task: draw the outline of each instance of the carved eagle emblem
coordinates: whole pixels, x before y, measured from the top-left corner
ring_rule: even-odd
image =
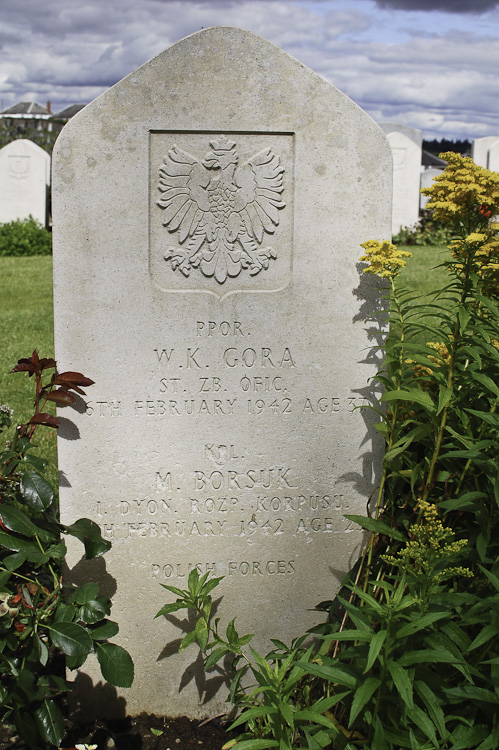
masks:
[[[168,247],[162,257],[187,277],[192,268],[199,269],[204,276],[215,278],[220,285],[229,277],[237,277],[244,268],[253,276],[266,269],[277,256],[273,248],[262,246],[265,235],[272,235],[279,224],[279,212],[286,206],[282,200],[284,168],[280,164],[280,158],[269,148],[265,148],[252,156],[240,166],[236,143],[221,135],[209,142],[210,149],[201,160],[174,145],[168,152],[159,171],[159,190],[161,195],[156,204],[164,210],[163,224],[171,234],[177,234],[178,246]]]

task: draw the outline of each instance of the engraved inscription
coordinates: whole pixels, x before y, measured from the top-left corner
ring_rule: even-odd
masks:
[[[169,262],[173,271],[179,271],[187,278],[194,268],[207,278],[213,278],[220,284],[224,284],[228,277],[236,277],[246,268],[252,277],[269,268],[277,253],[271,246],[262,246],[265,235],[274,233],[279,223],[279,212],[286,206],[282,199],[284,170],[277,155],[268,147],[254,154],[240,166],[236,143],[222,135],[209,141],[210,149],[201,160],[175,145],[168,152],[161,167],[158,188],[161,194],[156,204],[164,210],[163,224],[171,234],[175,234],[179,245],[168,247],[162,257]]]

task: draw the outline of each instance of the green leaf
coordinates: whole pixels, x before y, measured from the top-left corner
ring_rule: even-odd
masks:
[[[71,603],[75,603],[79,605],[83,605],[90,601],[95,600],[99,592],[99,584],[95,582],[88,582],[73,590],[67,601]]]
[[[453,388],[445,385],[441,385],[439,389],[439,397],[437,411],[436,413],[437,415],[447,406],[451,399],[453,394]]]
[[[132,685],[134,677],[134,667],[133,662],[128,652],[120,646],[110,643],[97,644],[97,656],[104,679],[114,686],[124,688],[128,688]]]
[[[471,685],[463,685],[462,687],[450,688],[444,689],[446,696],[454,700],[463,701],[464,703],[477,701],[490,703],[496,706],[498,705],[498,696],[493,692],[486,689]]]
[[[22,739],[31,747],[35,747],[39,739],[40,734],[37,727],[33,714],[29,711],[23,710],[16,706],[14,713],[16,729]]]
[[[496,590],[497,591],[499,592],[499,577],[498,577],[493,573],[485,568],[481,565],[479,565],[479,567]]]
[[[174,602],[176,603],[167,604],[162,607],[155,616],[155,618],[175,612],[181,609],[189,609],[189,605],[184,602]]]
[[[406,537],[400,532],[382,521],[377,519],[356,515],[344,515],[345,518],[352,521],[362,527],[377,534],[381,534],[402,542],[407,541]]]
[[[46,743],[59,747],[64,736],[64,722],[62,713],[54,701],[50,700],[44,700],[40,706],[34,712],[35,720],[40,734]]]
[[[367,664],[364,670],[364,674],[370,670],[376,660],[383,645],[386,639],[388,632],[387,630],[381,630],[376,632],[371,641],[368,656]]]
[[[232,645],[237,643],[238,639],[238,635],[237,631],[235,627],[235,619],[232,619],[228,624],[226,630],[226,637],[228,642]]]
[[[21,490],[26,503],[31,510],[40,513],[47,509],[52,504],[54,497],[54,491],[50,484],[39,474],[32,470],[28,470],[23,475],[21,482]]]
[[[49,561],[50,557],[46,554],[42,553],[37,543],[33,541],[16,537],[14,534],[5,532],[0,530],[0,545],[10,550],[17,552],[22,552],[28,561],[38,564],[42,564]]]
[[[178,596],[178,597],[185,598],[185,596],[186,592],[178,588],[168,585],[164,584],[160,584],[162,587]]]
[[[35,647],[37,651],[38,661],[44,666],[47,664],[49,653],[48,649],[45,643],[41,640],[39,636],[36,636],[34,642]]]
[[[37,527],[28,517],[25,513],[18,508],[4,503],[0,508],[0,516],[3,523],[8,529],[28,537],[33,537],[38,531]]]
[[[373,639],[374,635],[373,631],[352,629],[348,629],[342,631],[336,632],[323,637],[324,642],[347,641],[352,641],[369,642]]]
[[[478,372],[474,370],[470,370],[468,375],[485,387],[488,391],[493,393],[497,397],[499,397],[499,388],[493,380],[488,376],[483,373]]]
[[[204,666],[205,670],[209,670],[222,658],[230,651],[225,645],[214,650],[207,658]]]
[[[89,628],[89,633],[93,640],[106,640],[115,636],[119,631],[119,627],[117,623],[113,621],[108,620],[104,620],[94,627]]]
[[[89,601],[84,605],[80,607],[79,611],[80,619],[87,624],[94,624],[104,619],[108,615],[110,614],[111,606],[111,602],[105,597],[101,596],[96,599]]]
[[[408,708],[413,708],[414,704],[413,699],[413,685],[407,672],[399,663],[392,660],[388,660],[387,665],[397,690]]]
[[[419,727],[432,742],[437,749],[439,746],[436,736],[434,725],[432,721],[422,709],[415,705],[407,710],[408,715],[417,727]]]
[[[439,620],[450,616],[451,612],[433,612],[422,616],[418,616],[413,620],[400,628],[397,632],[397,638],[404,638],[417,632],[425,628],[429,625]]]
[[[103,539],[101,533],[99,526],[92,520],[85,518],[81,518],[70,526],[61,526],[63,531],[79,539],[84,545],[86,559],[92,559],[101,555],[108,551],[111,547],[111,542]]]
[[[355,690],[351,708],[348,727],[351,727],[360,712],[368,702],[381,683],[380,678],[369,677]]]
[[[80,658],[89,654],[93,649],[93,643],[91,638],[86,629],[76,623],[63,621],[54,623],[48,628],[50,637],[53,645],[60,649],[63,653],[70,657]]]
[[[493,426],[498,427],[499,425],[499,414],[496,412],[485,412],[467,408],[465,411],[472,414],[480,419]]]
[[[199,645],[202,652],[205,652],[208,640],[209,634],[208,626],[206,621],[202,616],[196,621],[195,631],[196,639]]]
[[[270,748],[279,747],[279,742],[275,740],[267,739],[252,739],[248,740],[245,740],[238,742],[229,749],[232,750],[266,750],[266,748]]]
[[[26,560],[26,555],[22,552],[18,552],[10,556],[5,557],[2,561],[3,565],[10,571],[14,571],[20,567]]]
[[[413,402],[418,404],[431,414],[435,413],[435,406],[429,395],[425,392],[418,389],[412,389],[407,391],[401,390],[390,391],[383,394],[381,401],[393,402],[398,400],[402,401]]]
[[[267,706],[260,706],[253,708],[243,710],[236,720],[230,725],[228,731],[231,731],[237,727],[253,719],[263,717],[261,716],[275,715],[278,711],[277,707],[269,705]]]
[[[471,651],[482,645],[488,641],[496,637],[499,633],[499,625],[495,624],[488,624],[483,627],[467,650]]]
[[[183,651],[184,650],[196,640],[196,634],[195,630],[192,630],[185,636],[180,644],[178,651],[179,653]]]
[[[416,691],[424,703],[429,714],[442,739],[447,735],[447,732],[445,724],[445,716],[436,696],[427,684],[421,680],[417,680],[414,685]]]
[[[219,577],[217,578],[211,578],[204,583],[203,584],[201,592],[204,596],[211,592],[223,579],[223,577]]]
[[[57,622],[69,622],[73,621],[76,615],[76,608],[72,605],[68,605],[62,602],[58,606],[56,611],[55,620]]]
[[[330,682],[337,683],[349,688],[354,689],[357,681],[355,677],[351,672],[346,665],[339,664],[335,664],[335,666],[324,665],[320,665],[313,663],[302,662],[298,661],[296,665],[305,671],[306,673],[313,674]]]
[[[192,596],[196,597],[199,592],[201,585],[199,578],[199,572],[195,566],[191,571],[188,577],[188,589]]]
[[[59,542],[61,543],[51,545],[47,550],[47,554],[53,559],[60,560],[67,554],[67,550],[66,546],[64,542]]]
[[[399,662],[400,666],[405,667],[420,663],[446,663],[457,664],[460,660],[448,650],[444,648],[437,648],[433,649],[422,649],[415,651],[406,652],[400,657]]]

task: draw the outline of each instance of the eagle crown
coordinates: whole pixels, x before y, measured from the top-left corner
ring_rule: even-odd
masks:
[[[232,165],[237,165],[239,160],[238,154],[235,149],[236,143],[222,136],[209,142],[212,150],[207,153],[202,163],[208,169],[221,169],[223,170]]]

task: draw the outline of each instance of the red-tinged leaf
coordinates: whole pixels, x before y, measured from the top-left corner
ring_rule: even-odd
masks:
[[[47,393],[43,390],[40,397],[56,403],[57,405],[62,406],[73,405],[75,402],[75,398],[68,390],[64,389],[59,389]]]
[[[20,372],[29,372],[29,377],[36,372],[36,367],[32,364],[30,360],[24,360],[19,360],[17,365],[10,371],[11,373]]]
[[[88,378],[77,372],[68,371],[58,374],[53,382],[60,385],[66,385],[89,386],[95,383],[94,381]]]
[[[67,383],[66,384],[62,384],[59,386],[59,390],[63,390],[68,392],[73,390],[78,393],[82,395],[86,395],[84,390],[79,387],[78,386]],[[53,384],[57,381],[53,381],[52,385]]]
[[[54,359],[50,358],[42,358],[39,362],[39,367],[42,371],[44,369],[55,368],[57,363]]]
[[[41,424],[57,428],[59,427],[59,420],[58,420],[50,414],[41,412],[41,413],[36,414],[29,420],[27,424]]]

